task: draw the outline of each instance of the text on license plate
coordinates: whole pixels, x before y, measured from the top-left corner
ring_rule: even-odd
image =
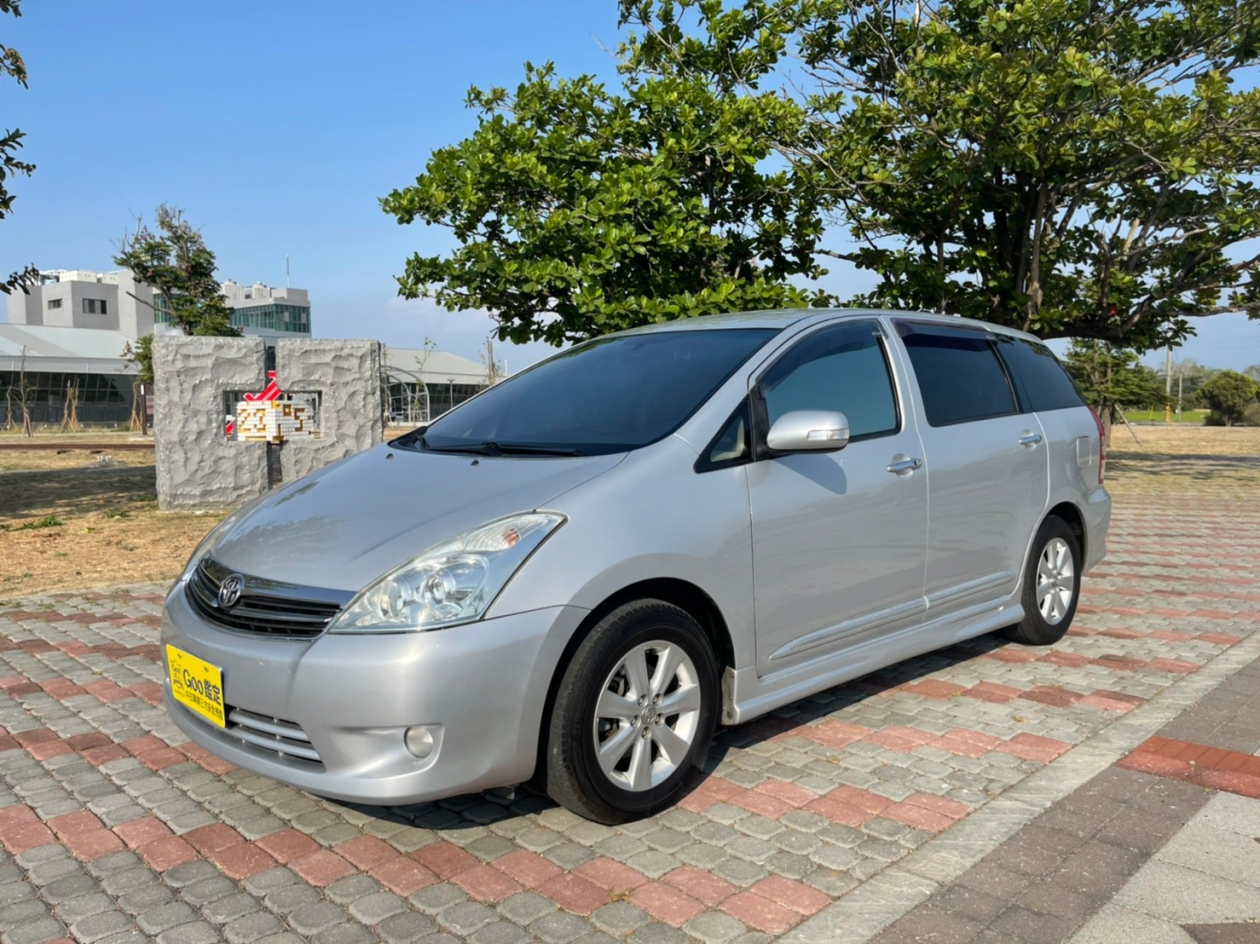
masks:
[[[226,727],[221,669],[171,645],[166,645],[166,653],[173,697],[181,704],[221,727]]]

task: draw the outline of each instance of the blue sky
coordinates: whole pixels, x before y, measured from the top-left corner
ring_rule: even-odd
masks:
[[[427,0],[368,0],[358,3],[209,0],[26,0],[22,19],[0,18],[0,41],[22,52],[30,74],[30,89],[0,83],[1,127],[21,127],[28,135],[23,157],[39,165],[33,178],[14,181],[14,213],[0,224],[0,272],[8,273],[31,261],[43,268],[110,269],[115,245],[134,219],[164,201],[184,208],[218,256],[221,277],[284,285],[286,253],[291,259],[292,285],[310,289],[316,335],[379,338],[392,346],[419,347],[427,336],[445,350],[475,358],[493,324],[482,313],[445,313],[429,303],[398,300],[393,279],[412,252],[438,253],[451,244],[445,229],[400,226],[379,210],[378,198],[415,179],[431,150],[464,138],[476,121],[462,103],[468,86],[515,85],[524,61],[555,61],[561,74],[592,72],[613,77],[610,49],[617,42],[615,0],[477,0],[445,4]],[[1180,354],[1211,364],[1240,368],[1260,361],[1260,326],[1233,315],[1208,321]],[[514,371],[551,350],[531,344],[523,349],[495,346]],[[827,284],[842,295],[869,287],[867,277],[836,271]]]

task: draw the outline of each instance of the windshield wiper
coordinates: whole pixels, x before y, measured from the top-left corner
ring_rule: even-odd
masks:
[[[584,456],[584,452],[578,449],[569,447],[555,447],[518,443],[505,443],[485,442],[483,446],[496,448],[502,454],[542,455],[557,456]]]
[[[426,446],[429,451],[447,453],[462,453],[492,456],[513,455],[568,456],[575,457],[585,455],[582,451],[574,448],[556,447],[519,443],[501,443],[493,441],[481,441],[483,442],[444,446]]]

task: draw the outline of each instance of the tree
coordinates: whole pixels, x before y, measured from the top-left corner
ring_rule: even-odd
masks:
[[[156,233],[149,229],[142,219],[137,219],[135,231],[124,235],[114,263],[132,271],[137,281],[147,284],[162,301],[160,306],[149,306],[163,312],[169,322],[182,330],[185,335],[238,336],[241,332],[231,324],[231,313],[215,276],[216,264],[215,255],[205,245],[201,232],[184,219],[182,210],[161,204],[155,214]],[[139,338],[132,356],[140,368],[139,381],[152,384],[152,335]],[[139,303],[150,304],[133,295]]]
[[[1244,373],[1253,380],[1260,384],[1260,364],[1256,364],[1250,366],[1245,369]]]
[[[1258,385],[1250,377],[1232,370],[1221,370],[1203,385],[1201,392],[1204,399],[1213,411],[1209,421],[1215,420],[1227,426],[1231,426],[1244,419],[1248,407],[1256,402]]]
[[[619,48],[620,87],[611,89],[591,76],[559,79],[551,65],[527,66],[517,89],[470,90],[466,104],[478,112],[477,130],[465,140],[434,152],[414,185],[393,191],[381,203],[400,222],[449,227],[460,246],[445,256],[412,256],[398,281],[404,297],[431,297],[449,310],[486,309],[497,319],[499,340],[565,342],[645,323],[733,310],[801,306],[825,298],[790,281],[822,275],[812,248],[822,233],[821,213],[811,175],[775,158],[774,142],[798,142],[804,114],[799,104],[758,86],[778,65],[787,26],[771,17],[761,26],[739,17],[715,16],[707,35],[689,38],[664,10],[649,32],[630,36]],[[622,2],[623,24],[634,17],[637,4]]]
[[[0,139],[0,219],[6,218],[12,210],[15,196],[8,191],[7,183],[9,178],[17,175],[30,176],[35,169],[35,165],[18,159],[17,151],[23,147],[24,132],[16,128],[4,131]],[[24,88],[28,87],[27,72],[23,58],[16,49],[0,44],[0,75],[11,77]],[[38,270],[31,264],[22,270],[11,274],[0,285],[0,289],[6,292],[27,291],[27,285],[38,280]],[[7,14],[17,18],[21,17],[20,0],[0,0],[0,14]]]
[[[1074,341],[1065,358],[1065,366],[1087,401],[1102,417],[1109,438],[1110,428],[1117,418],[1117,411],[1127,407],[1164,405],[1165,393],[1163,380],[1156,371],[1140,363],[1137,352],[1115,348],[1106,342],[1087,340]]]
[[[1250,241],[1260,234],[1260,89],[1235,89],[1234,76],[1260,62],[1260,24],[1254,3],[1225,0],[1039,0],[1002,4],[969,0],[797,0],[794,39],[806,68],[813,134],[811,147],[785,150],[815,167],[859,248],[834,254],[878,275],[881,283],[866,300],[951,312],[1030,330],[1043,337],[1090,337],[1146,351],[1192,334],[1191,318],[1232,310],[1260,314],[1260,258]]]

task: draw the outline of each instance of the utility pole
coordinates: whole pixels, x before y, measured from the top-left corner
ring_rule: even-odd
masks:
[[[1172,353],[1172,347],[1170,343],[1167,348],[1166,365],[1166,405],[1164,422],[1169,422],[1171,418],[1171,373],[1173,364]]]

